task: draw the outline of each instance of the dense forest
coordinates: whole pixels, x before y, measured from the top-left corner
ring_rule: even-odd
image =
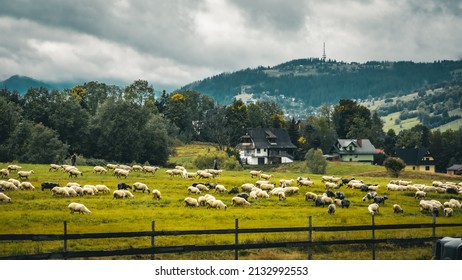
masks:
[[[321,105],[320,114],[303,120],[283,119],[284,111],[275,102],[259,101],[248,105],[237,99],[228,105],[221,105],[210,97],[195,91],[163,92],[160,97],[155,98],[153,86],[143,80],[138,80],[123,88],[96,82],[90,82],[61,91],[42,88],[31,88],[23,95],[5,88],[0,90],[0,162],[18,161],[36,163],[61,163],[75,152],[89,164],[108,162],[153,164],[166,166],[170,155],[174,154],[176,144],[199,141],[212,143],[230,155],[238,156],[234,148],[249,127],[286,127],[293,142],[298,148],[296,157],[303,160],[309,148],[320,148],[327,154],[337,138],[368,138],[378,148],[383,148],[387,154],[376,160],[380,165],[386,155],[392,155],[395,147],[425,147],[430,149],[435,156],[438,171],[443,171],[451,164],[462,162],[462,129],[433,132],[423,124],[397,133],[392,130],[384,133],[382,121],[376,112],[372,112],[352,99],[341,99],[337,105]]]
[[[384,62],[348,63],[331,60],[326,61],[314,58],[293,60],[273,67],[260,67],[253,69],[249,68],[231,73],[224,73],[184,86],[179,90],[195,90],[211,96],[216,100],[224,104],[230,104],[235,96],[241,93],[243,85],[247,92],[257,95],[268,94],[274,96],[282,95],[300,100],[307,106],[318,107],[323,104],[336,104],[341,98],[352,99],[364,99],[378,97],[388,94],[394,95],[451,80],[462,79],[462,61],[436,61],[432,63],[419,63],[403,61],[399,62]]]

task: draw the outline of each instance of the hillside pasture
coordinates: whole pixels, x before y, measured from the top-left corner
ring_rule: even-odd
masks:
[[[170,177],[162,167],[154,174],[132,171],[126,179],[118,179],[109,172],[105,174],[93,174],[93,166],[78,166],[84,175],[73,179],[61,171],[50,172],[48,165],[19,164],[26,170],[35,170],[29,181],[36,187],[36,191],[4,191],[12,199],[11,203],[0,203],[2,218],[1,234],[60,234],[63,230],[63,221],[68,221],[68,233],[147,231],[151,229],[151,221],[155,221],[156,230],[176,230],[233,229],[235,219],[239,219],[239,228],[288,227],[308,226],[308,217],[312,216],[313,226],[370,225],[371,217],[366,208],[371,202],[361,200],[365,193],[342,186],[340,189],[352,203],[349,209],[338,207],[334,215],[329,215],[326,207],[316,207],[313,201],[306,201],[304,195],[308,190],[320,195],[326,190],[320,175],[308,174],[301,162],[267,169],[266,173],[272,174],[271,182],[277,185],[280,179],[295,179],[300,176],[312,178],[316,184],[311,187],[300,187],[300,192],[280,202],[275,195],[267,199],[248,200],[253,204],[249,207],[231,207],[232,194],[215,194],[212,189],[210,193],[228,205],[227,210],[185,207],[184,198],[190,196],[196,198],[200,195],[188,194],[187,187],[196,182],[207,182],[223,184],[228,190],[246,183],[255,183],[256,179],[250,177],[249,168],[242,171],[223,171],[222,175],[212,179],[201,180],[189,178]],[[419,212],[419,200],[414,199],[414,192],[408,191],[399,192],[387,191],[386,185],[392,178],[380,175],[384,167],[355,164],[329,163],[328,174],[344,177],[354,177],[368,183],[380,185],[378,193],[388,197],[384,205],[380,205],[380,212],[375,218],[376,224],[431,223],[431,214]],[[49,190],[40,191],[41,182],[56,182],[63,186],[70,182],[82,184],[105,184],[111,189],[111,193],[79,197],[54,197]],[[68,250],[104,250],[143,247],[150,245],[148,238],[119,238],[111,240],[69,240]],[[2,256],[55,251],[61,250],[62,242],[1,242],[0,247]],[[156,244],[160,246],[195,244],[233,244],[234,235],[196,236],[156,237]],[[431,246],[406,248],[384,245],[383,251],[378,251],[377,259],[430,259],[432,254]],[[314,259],[370,259],[370,252],[366,246],[344,246],[338,251],[327,248],[315,248]],[[306,259],[306,251],[299,249],[268,249],[242,252],[241,259]],[[163,200],[154,200],[150,194],[137,191],[134,199],[113,199],[112,193],[120,181],[131,185],[136,182],[144,182],[151,190],[158,189],[162,194]],[[247,234],[239,237],[241,243],[286,241],[291,240],[306,240],[306,233]],[[209,252],[201,253],[157,255],[158,259],[233,259],[233,252]],[[377,232],[375,238],[429,237],[431,229],[412,230],[392,230]],[[370,232],[314,234],[314,240],[370,238]],[[92,215],[70,214],[67,207],[71,202],[84,203],[90,210]],[[455,209],[454,217],[437,217],[437,223],[462,223],[462,209]],[[462,201],[461,195],[429,193],[427,199],[437,199],[442,202],[454,198]],[[455,236],[460,234],[460,228],[437,228],[437,235]],[[410,180],[417,184],[431,185],[433,179],[416,176]],[[401,204],[405,214],[394,214],[392,208],[393,203]],[[10,178],[15,178],[17,173],[10,173]],[[349,254],[344,251],[354,250],[355,254]],[[6,168],[7,164],[1,163],[0,168]],[[149,256],[135,256],[135,258],[146,258]]]

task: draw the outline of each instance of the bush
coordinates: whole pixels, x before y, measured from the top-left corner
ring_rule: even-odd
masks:
[[[305,157],[307,166],[313,174],[325,174],[326,172],[327,165],[327,161],[324,157],[321,149],[314,149],[312,148],[307,152]]]
[[[235,170],[243,170],[241,165],[234,155],[230,156],[224,151],[213,151],[215,152],[205,153],[198,155],[194,161],[194,165],[199,169],[212,169],[214,166],[214,162],[216,159],[218,169]]]
[[[403,171],[406,166],[406,165],[402,159],[395,157],[388,157],[383,163],[384,167],[388,170],[387,171],[391,176],[398,177],[401,172],[402,171]]]

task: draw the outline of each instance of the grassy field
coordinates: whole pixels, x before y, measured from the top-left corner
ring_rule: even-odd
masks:
[[[315,207],[312,201],[305,201],[303,194],[308,190],[320,194],[325,190],[320,175],[309,174],[303,162],[277,166],[265,167],[265,172],[272,174],[274,184],[281,179],[290,179],[303,176],[312,178],[317,184],[313,187],[302,187],[299,194],[280,202],[276,197],[251,201],[252,207],[230,207],[232,195],[216,193],[215,197],[228,205],[227,211],[204,208],[185,208],[183,201],[188,196],[187,189],[196,179],[170,178],[162,167],[155,175],[132,171],[127,179],[119,180],[110,174],[93,174],[93,166],[78,166],[84,175],[77,178],[69,178],[65,172],[48,172],[48,165],[19,164],[26,170],[35,170],[29,181],[38,189],[34,191],[5,191],[12,198],[12,203],[0,203],[2,218],[0,233],[58,234],[63,232],[63,221],[68,221],[68,233],[114,232],[123,231],[146,231],[151,229],[151,220],[156,222],[156,230],[211,229],[232,229],[237,217],[241,228],[278,227],[293,227],[306,226],[308,217],[312,216],[314,226],[367,225],[372,221],[367,209],[368,202],[360,200],[365,193],[340,187],[352,204],[349,209],[338,208],[334,215],[329,215],[326,208]],[[419,213],[418,200],[414,199],[412,192],[388,192],[385,186],[392,179],[385,174],[383,167],[359,164],[329,163],[327,174],[361,179],[368,183],[377,183],[381,185],[379,193],[389,198],[376,217],[376,224],[413,223],[431,223],[431,214]],[[135,199],[116,200],[112,198],[112,193],[72,198],[52,197],[50,191],[40,191],[40,184],[46,181],[59,182],[62,186],[73,180],[81,184],[105,184],[113,191],[121,181],[131,184],[138,181],[146,183],[151,189],[157,189],[162,192],[163,200],[153,200],[150,194],[135,192]],[[102,239],[94,240],[69,240],[68,251],[149,247],[149,238],[118,238],[110,241]],[[62,250],[62,242],[0,242],[0,255],[27,254]],[[378,247],[377,259],[431,259],[431,246],[417,247],[412,246],[398,247],[386,245]],[[314,250],[314,259],[370,259],[370,250],[367,246],[344,246],[339,249],[323,247]],[[234,236],[230,235],[211,236],[157,237],[156,245],[217,244],[232,244]],[[241,252],[240,259],[306,259],[306,250],[296,249],[266,249]],[[256,182],[249,175],[250,166],[242,171],[224,171],[222,175],[209,181],[222,184],[228,189],[250,182]],[[306,240],[306,233],[272,234],[250,234],[240,237],[240,242],[295,240]],[[212,252],[206,253],[171,254],[155,256],[160,259],[233,259],[233,252]],[[194,154],[209,148],[201,145],[180,148],[172,161],[191,166]],[[406,172],[402,177],[415,183],[431,184],[432,180],[457,181],[457,177],[453,177]],[[402,231],[383,231],[377,233],[376,238],[430,236],[430,229]],[[370,238],[370,232],[353,232],[349,233],[337,233],[315,234],[314,240]],[[67,206],[70,202],[83,203],[92,211],[91,215],[70,215]],[[462,210],[456,209],[454,217],[438,217],[437,223],[462,222]],[[437,229],[437,235],[460,236],[461,228]],[[431,193],[429,198],[445,201],[459,196]],[[404,209],[404,214],[394,215],[391,205],[398,202]],[[0,162],[0,169],[8,165]],[[150,256],[136,256],[133,258],[144,258]],[[9,177],[16,177],[14,172]]]

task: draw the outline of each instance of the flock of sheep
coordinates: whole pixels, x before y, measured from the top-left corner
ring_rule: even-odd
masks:
[[[177,166],[173,169],[166,170],[166,174],[172,178],[177,177],[189,179],[199,179],[205,181],[198,183],[193,183],[185,189],[184,207],[202,207],[227,210],[228,206],[223,200],[217,199],[214,195],[233,195],[228,199],[230,206],[251,206],[256,199],[268,199],[273,196],[282,201],[289,197],[299,195],[302,189],[306,190],[304,196],[307,202],[312,201],[315,207],[327,207],[327,213],[333,215],[339,207],[348,209],[352,203],[340,189],[343,185],[345,189],[356,190],[365,193],[357,196],[362,198],[363,202],[368,201],[367,210],[370,215],[376,215],[379,211],[380,205],[384,206],[388,196],[378,194],[383,191],[392,192],[413,192],[415,200],[419,200],[419,211],[438,215],[441,211],[448,217],[454,215],[455,209],[461,208],[461,203],[455,198],[442,202],[435,199],[425,200],[428,193],[443,194],[451,194],[457,196],[462,194],[462,183],[457,183],[434,181],[431,185],[417,184],[402,180],[393,180],[385,187],[375,184],[369,184],[354,178],[344,178],[333,176],[322,176],[321,183],[315,183],[312,179],[300,176],[298,178],[274,180],[273,175],[257,170],[250,170],[250,178],[257,181],[244,183],[239,186],[227,188],[223,184],[215,183],[224,170],[207,169],[189,173],[183,166]],[[36,187],[29,182],[19,180],[27,180],[34,175],[34,170],[24,171],[17,165],[9,165],[8,167],[0,170],[0,178],[9,180],[0,180],[0,202],[11,202],[11,198],[7,196],[6,192],[20,190],[35,190]],[[111,189],[103,184],[87,184],[82,186],[75,182],[69,182],[64,186],[51,182],[44,182],[41,186],[42,191],[49,188],[53,197],[78,197],[111,194]],[[155,174],[159,167],[151,166],[106,164],[106,166],[96,166],[92,169],[94,174],[107,174],[108,170],[112,170],[112,175],[118,178],[127,179],[131,172],[135,171]],[[116,190],[112,191],[112,199],[132,199],[136,196],[130,191],[151,194],[153,199],[162,200],[161,192],[156,189],[151,190],[144,182],[136,182],[131,185],[124,183],[119,183]],[[49,168],[49,172],[61,171],[68,174],[69,178],[83,176],[82,172],[75,166],[51,164]],[[91,214],[91,212],[84,204],[73,202],[68,205],[71,214],[76,213]],[[395,214],[404,213],[403,209],[398,203],[394,203],[391,208]],[[314,186],[323,186],[324,192],[318,193],[308,190]],[[14,173],[16,178],[11,178]]]

